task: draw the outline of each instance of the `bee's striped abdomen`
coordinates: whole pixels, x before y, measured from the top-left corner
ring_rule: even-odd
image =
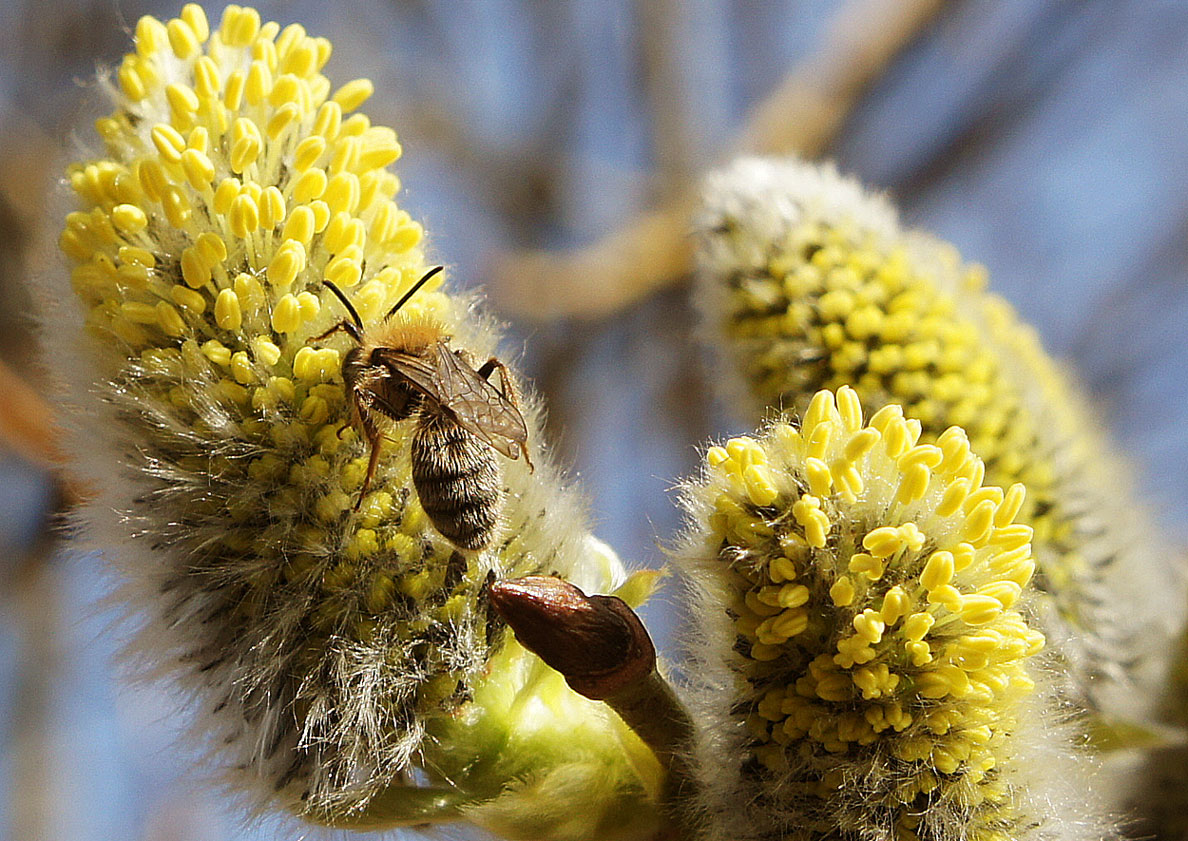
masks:
[[[493,538],[503,500],[502,480],[495,451],[480,439],[440,413],[422,410],[412,439],[411,450],[412,480],[424,510],[440,533],[461,548],[475,550],[484,548]]]

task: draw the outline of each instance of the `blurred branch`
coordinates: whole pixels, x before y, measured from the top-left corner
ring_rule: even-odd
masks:
[[[5,395],[0,402],[0,444],[30,462],[50,470],[60,471],[67,460],[58,445],[58,430],[52,408],[26,381],[0,359],[0,394]],[[88,495],[84,487],[67,475],[59,478],[66,506],[76,503]]]
[[[944,0],[850,0],[828,27],[820,48],[791,72],[773,94],[752,113],[731,152],[735,154],[799,154],[810,157],[819,155],[832,141],[868,87],[882,75],[895,57],[929,25],[945,5]],[[588,247],[564,252],[528,251],[506,255],[496,260],[491,290],[503,310],[539,320],[567,317],[594,319],[613,313],[689,272],[693,249],[687,237],[688,217],[696,201],[696,185],[688,184],[660,208],[631,219],[628,224]]]

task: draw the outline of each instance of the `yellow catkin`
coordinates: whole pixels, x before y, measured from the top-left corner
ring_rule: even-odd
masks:
[[[1011,516],[1023,491],[981,488],[943,468],[946,451],[976,460],[952,432],[941,446],[914,443],[918,432],[894,410],[877,410],[865,425],[853,390],[838,393],[817,393],[807,407],[799,434],[786,423],[776,423],[759,437],[739,437],[707,451],[703,484],[690,487],[690,495],[712,503],[712,516],[695,523],[689,553],[700,569],[707,540],[735,594],[733,640],[723,641],[722,651],[740,652],[730,667],[746,684],[741,703],[722,700],[726,715],[750,722],[748,748],[763,759],[749,780],[755,809],[762,814],[795,801],[814,814],[834,815],[825,802],[835,788],[819,783],[845,763],[849,799],[859,798],[878,820],[953,820],[971,828],[993,825],[1016,801],[985,770],[1010,763],[1015,755],[1010,743],[1021,701],[1034,688],[1027,661],[1043,644],[1015,607],[1025,586],[1009,577],[1016,565],[1009,553],[1026,551]],[[917,468],[927,469],[939,493],[914,497],[910,508],[895,500],[905,477]],[[955,804],[949,818],[936,817],[923,799],[938,789]],[[860,501],[835,481],[841,468],[855,473],[866,494]],[[946,489],[955,484],[974,506],[955,504]],[[813,827],[823,835],[840,833],[837,823]],[[823,800],[818,807],[802,802],[806,791]]]

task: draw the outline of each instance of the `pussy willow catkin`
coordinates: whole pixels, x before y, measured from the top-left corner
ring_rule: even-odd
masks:
[[[817,392],[798,426],[778,419],[757,437],[742,437],[708,449],[702,475],[683,488],[690,531],[673,556],[693,589],[700,638],[691,649],[699,682],[691,692],[700,729],[697,757],[703,796],[700,812],[710,838],[936,840],[1100,837],[1109,833],[1092,814],[1084,767],[1048,728],[1059,715],[1050,686],[1044,685],[1037,662],[1046,640],[1021,613],[1035,568],[1030,527],[1014,521],[1026,498],[1023,486],[984,486],[985,469],[962,430],[952,426],[932,444],[921,442],[921,424],[890,404],[865,421],[856,391]]]
[[[395,133],[357,110],[373,91],[365,78],[334,87],[322,72],[332,46],[294,23],[282,29],[250,8],[227,6],[216,28],[193,3],[168,23],[142,17],[110,91],[115,110],[95,123],[105,151],[68,169],[75,204],[60,238],[75,299],[49,301],[46,331],[55,369],[69,382],[67,420],[78,468],[97,493],[81,518],[124,576],[124,602],[141,623],[133,652],[151,668],[177,682],[198,710],[191,732],[214,757],[234,791],[250,791],[257,809],[278,805],[324,823],[368,826],[441,816],[403,812],[402,790],[418,767],[468,808],[476,804],[509,836],[584,838],[611,815],[627,836],[655,818],[639,773],[655,763],[614,717],[551,682],[522,650],[510,647],[483,594],[493,576],[559,572],[591,591],[604,591],[624,579],[619,562],[594,548],[578,504],[540,448],[539,412],[530,396],[523,407],[536,470],[503,458],[506,496],[495,541],[482,552],[461,552],[432,528],[409,479],[409,423],[391,425],[371,488],[355,511],[369,451],[355,432],[341,376],[342,356],[354,343],[346,334],[310,341],[348,315],[322,282],[342,288],[367,325],[373,325],[426,270],[421,227],[394,201],[401,182],[388,168],[402,153]],[[435,287],[437,279],[405,305],[400,317],[434,321],[459,346],[485,360],[498,336],[469,301]],[[588,810],[583,826],[573,825],[575,795]]]
[[[1073,693],[1117,717],[1144,717],[1159,694],[1167,641],[1184,613],[1182,577],[1128,489],[1127,471],[1065,374],[1043,350],[1034,331],[1020,322],[1006,301],[985,291],[985,269],[962,263],[952,246],[900,228],[893,206],[827,166],[780,159],[744,159],[708,178],[697,224],[700,300],[706,339],[723,365],[714,382],[752,422],[774,410],[803,411],[815,390],[851,385],[868,411],[893,402],[920,425],[922,443],[935,444],[950,425],[962,426],[985,465],[987,481],[1005,487],[1021,481],[1028,489],[1017,519],[1033,528],[1041,625],[1068,663]]]

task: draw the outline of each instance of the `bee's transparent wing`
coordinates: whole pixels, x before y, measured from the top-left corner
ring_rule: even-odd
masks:
[[[377,357],[428,399],[448,412],[459,425],[507,457],[518,458],[520,445],[527,441],[527,426],[519,410],[490,383],[454,354],[445,342],[438,342],[426,358],[390,348],[380,348],[375,351]]]
[[[460,425],[509,458],[518,458],[520,445],[527,441],[528,433],[526,423],[520,411],[489,382],[441,342],[436,345],[437,369],[441,390],[446,397],[440,402],[451,411]]]

